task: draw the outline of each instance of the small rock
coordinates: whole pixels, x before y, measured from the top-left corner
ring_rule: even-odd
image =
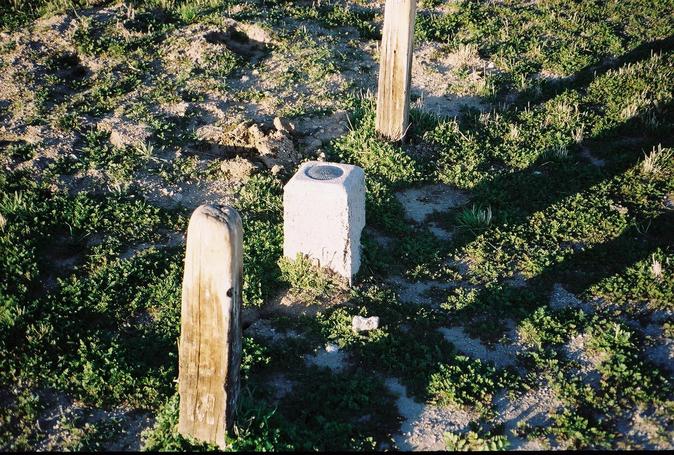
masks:
[[[666,195],[664,199],[664,204],[666,208],[670,209],[674,209],[674,193],[670,193]]]
[[[274,126],[277,130],[289,133],[291,133],[295,130],[295,126],[291,122],[286,119],[283,119],[279,117],[275,117],[273,121]]]
[[[271,167],[271,172],[273,175],[277,175],[283,171],[283,166],[276,164]]]
[[[377,329],[379,326],[379,317],[377,316],[366,318],[359,316],[354,316],[352,322],[352,330],[355,332],[367,331]]]

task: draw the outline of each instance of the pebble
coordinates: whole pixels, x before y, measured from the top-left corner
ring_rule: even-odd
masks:
[[[379,317],[377,316],[366,318],[359,316],[354,316],[352,322],[352,330],[355,332],[367,331],[377,329],[379,326]]]

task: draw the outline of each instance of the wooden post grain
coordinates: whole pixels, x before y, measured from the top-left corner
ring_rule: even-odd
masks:
[[[382,135],[394,141],[402,140],[407,132],[409,111],[411,74],[414,28],[416,9],[416,0],[386,0],[380,59],[376,120],[376,130]]]
[[[231,430],[240,388],[239,376],[242,344],[241,318],[242,262],[242,225],[240,215],[232,208],[203,205],[195,210],[191,217],[188,228],[185,266],[182,293],[181,322],[181,333],[179,347],[179,383],[180,405],[178,430],[180,434],[215,444],[224,449],[227,430]]]

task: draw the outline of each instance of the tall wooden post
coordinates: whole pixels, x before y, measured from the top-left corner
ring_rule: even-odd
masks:
[[[241,317],[242,263],[242,223],[239,214],[233,208],[202,205],[195,210],[191,217],[188,228],[186,254],[182,294],[181,321],[181,333],[179,347],[179,392],[180,396],[179,433],[204,441],[214,443],[224,450],[226,433],[232,426],[240,388],[240,365],[242,345]]]
[[[416,10],[416,0],[386,0],[384,20],[380,53],[380,68],[378,90],[376,120],[376,129],[382,135],[394,141],[402,140],[407,132],[408,123],[414,27]]]

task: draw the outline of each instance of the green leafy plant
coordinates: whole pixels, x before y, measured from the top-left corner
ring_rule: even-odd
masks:
[[[299,253],[294,261],[284,257],[279,260],[279,265],[281,272],[281,280],[288,283],[291,287],[291,291],[296,295],[309,302],[313,301],[322,297],[326,297],[334,290],[338,288],[340,280],[330,272],[314,265],[311,261]]]
[[[446,450],[453,451],[503,451],[508,449],[509,445],[506,437],[501,435],[493,435],[488,434],[481,436],[471,430],[465,434],[457,434],[448,432],[444,434],[444,439]]]

